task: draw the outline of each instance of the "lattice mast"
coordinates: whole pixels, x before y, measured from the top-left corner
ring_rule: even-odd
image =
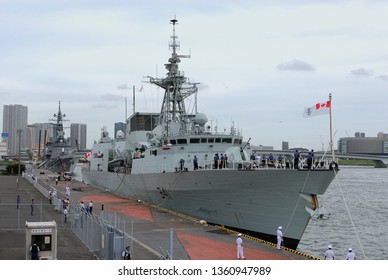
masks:
[[[150,82],[164,89],[164,96],[161,108],[161,112],[159,122],[163,124],[165,129],[164,134],[166,136],[177,133],[182,134],[187,133],[190,120],[187,114],[184,101],[185,99],[193,94],[196,94],[198,90],[195,83],[190,83],[182,70],[181,72],[178,65],[181,61],[180,58],[190,58],[190,55],[180,55],[176,52],[181,48],[176,33],[175,28],[178,22],[177,19],[173,19],[169,22],[173,25],[173,34],[170,38],[169,48],[172,52],[171,56],[165,66],[168,71],[165,78],[154,78],[150,77]],[[175,126],[179,125],[179,132],[175,132],[169,128]],[[196,103],[195,105],[195,111],[196,109]]]

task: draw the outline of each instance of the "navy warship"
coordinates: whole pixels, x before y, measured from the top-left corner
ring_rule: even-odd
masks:
[[[276,242],[276,231],[281,224],[283,227],[284,241],[283,245],[289,248],[296,249],[309,221],[319,207],[318,195],[323,195],[336,175],[332,168],[323,165],[316,169],[298,168],[287,168],[283,165],[265,164],[252,165],[250,158],[249,144],[245,143],[240,132],[232,125],[229,131],[218,131],[212,128],[205,114],[195,111],[187,112],[184,100],[194,96],[197,101],[198,83],[192,83],[179,68],[180,59],[190,57],[178,54],[179,44],[176,33],[177,19],[170,20],[173,30],[169,46],[172,53],[165,66],[167,73],[164,78],[146,77],[146,81],[163,89],[164,96],[160,112],[145,113],[135,112],[127,119],[127,131],[121,133],[112,139],[105,129],[101,132],[101,140],[94,144],[88,166],[82,170],[82,175],[86,183],[121,196],[131,198],[190,216],[214,225],[219,225],[272,242]]]
[[[73,158],[75,150],[71,145],[69,140],[65,138],[65,134],[63,124],[64,119],[63,119],[66,115],[61,113],[61,105],[59,100],[58,113],[53,115],[55,119],[50,119],[56,122],[53,125],[54,129],[53,138],[47,141],[45,136],[45,143],[43,152],[41,157],[41,161],[38,165],[38,169],[46,170],[50,171],[54,173],[62,173],[70,171],[70,167],[73,163]]]

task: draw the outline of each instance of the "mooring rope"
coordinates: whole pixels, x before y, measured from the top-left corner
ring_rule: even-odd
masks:
[[[362,245],[358,234],[352,217],[348,206],[342,190],[341,185],[337,177],[337,174],[335,169],[333,169],[336,174],[336,181],[338,185],[343,200],[348,214],[354,231],[358,242],[365,260],[366,260],[366,257],[365,252]]]

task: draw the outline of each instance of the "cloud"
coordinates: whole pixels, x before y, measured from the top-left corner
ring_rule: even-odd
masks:
[[[373,71],[372,70],[368,70],[364,68],[361,68],[353,70],[349,73],[352,73],[350,74],[356,77],[362,78],[363,77],[371,77],[373,75]]]
[[[277,66],[277,69],[283,71],[307,71],[312,72],[310,71],[315,71],[315,68],[310,64],[306,62],[299,60],[293,60],[291,61],[282,63]]]
[[[125,99],[125,97],[121,95],[117,95],[109,93],[107,93],[103,95],[100,97],[104,100],[109,101],[114,101],[112,102],[119,101],[124,101]]]
[[[92,105],[93,108],[100,109],[113,109],[117,108],[117,105],[108,104],[104,103],[106,104],[96,104]]]
[[[380,75],[375,78],[385,81],[388,81],[388,76],[386,75]]]
[[[128,90],[131,88],[129,86],[125,84],[120,84],[122,85],[118,85],[117,88],[117,89],[122,90]]]

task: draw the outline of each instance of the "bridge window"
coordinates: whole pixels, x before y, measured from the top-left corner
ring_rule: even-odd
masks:
[[[201,143],[207,143],[207,138],[201,138]]]
[[[177,143],[180,144],[187,144],[187,139],[185,138],[183,139],[177,139]]]
[[[217,143],[221,143],[221,138],[216,138],[215,141]]]
[[[222,141],[222,143],[232,143],[232,138],[224,138]]]
[[[383,141],[383,153],[388,153],[388,141]]]
[[[345,140],[339,140],[339,142],[338,149],[339,153],[347,153],[347,141]]]
[[[214,143],[214,138],[209,138],[208,141],[208,143]]]
[[[190,143],[200,143],[200,139],[198,138],[191,138],[190,141]]]

